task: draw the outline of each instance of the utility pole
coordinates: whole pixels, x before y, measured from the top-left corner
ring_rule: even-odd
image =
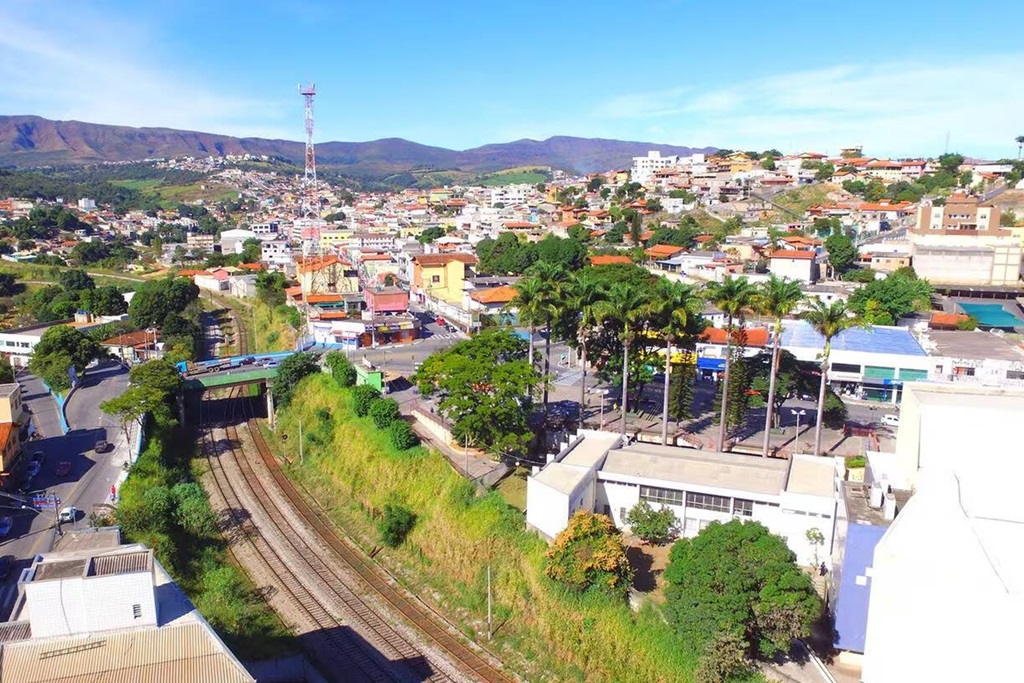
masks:
[[[491,641],[493,632],[492,617],[492,601],[491,578],[491,565],[487,564],[487,610],[488,632],[488,641]]]
[[[468,432],[464,437],[464,453],[465,465],[464,465],[467,478],[469,478],[470,475],[468,467]]]

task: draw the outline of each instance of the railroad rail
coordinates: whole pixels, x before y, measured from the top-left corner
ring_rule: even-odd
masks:
[[[263,462],[277,486],[304,521],[319,537],[360,579],[362,584],[403,615],[405,619],[464,669],[473,673],[487,683],[511,683],[514,679],[473,649],[452,635],[441,623],[441,617],[424,604],[412,601],[392,585],[382,573],[338,536],[324,516],[313,508],[285,475],[258,428],[257,420],[249,417],[246,426]]]
[[[288,523],[290,515],[274,503],[274,498],[264,487],[241,448],[237,427],[227,423],[223,426],[225,438],[220,449],[211,432],[205,451],[217,490],[238,532],[234,540],[247,542],[259,557],[254,568],[257,580],[267,579],[272,587],[283,592],[291,608],[298,611],[298,627],[306,632],[300,639],[314,660],[331,679],[347,681],[432,681],[440,683],[454,680],[444,672],[433,667],[411,642],[380,616],[368,602],[346,586],[352,581],[323,558],[323,551],[304,540],[304,533]],[[260,511],[258,522],[245,512],[247,501],[253,512]],[[237,397],[241,390],[233,390],[231,394]],[[253,568],[251,561],[242,565]]]

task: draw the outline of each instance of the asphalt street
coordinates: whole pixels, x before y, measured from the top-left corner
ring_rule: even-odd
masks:
[[[23,371],[16,376],[22,386],[24,403],[32,414],[32,424],[42,436],[23,445],[27,457],[40,450],[45,454],[42,468],[32,484],[32,492],[53,492],[61,499],[60,506],[76,506],[80,511],[77,524],[88,524],[87,517],[94,505],[109,502],[110,488],[121,471],[121,464],[127,458],[128,448],[119,425],[99,409],[103,401],[121,394],[128,385],[128,369],[118,363],[109,361],[88,370],[81,386],[72,393],[68,401],[66,413],[71,430],[66,436],[62,432],[56,402],[46,391],[38,378]],[[28,566],[35,554],[49,551],[53,544],[54,511],[5,510],[15,518],[12,531],[0,546],[0,555],[12,555],[16,559],[14,567],[0,585],[0,616],[6,617],[16,595],[16,580],[20,570]],[[101,455],[93,451],[97,440],[108,440],[115,448]],[[72,468],[68,476],[59,478],[55,471],[60,462],[71,462]]]

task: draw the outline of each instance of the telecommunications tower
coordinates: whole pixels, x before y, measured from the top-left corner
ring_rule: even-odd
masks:
[[[299,94],[303,96],[305,101],[305,130],[306,134],[305,147],[305,169],[303,182],[304,194],[302,211],[305,218],[311,214],[319,215],[319,206],[314,206],[318,201],[316,190],[317,181],[316,174],[315,148],[313,138],[314,128],[313,101],[316,94],[315,84],[311,83],[308,87],[298,86]]]

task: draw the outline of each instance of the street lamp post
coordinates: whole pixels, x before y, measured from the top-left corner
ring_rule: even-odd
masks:
[[[796,432],[794,442],[797,448],[799,448],[800,424],[800,417],[806,414],[806,410],[802,409],[801,410],[791,409],[791,412],[795,415],[796,419]]]
[[[605,425],[604,416],[604,412],[605,398],[607,394],[608,390],[606,389],[600,392],[601,399],[600,402],[600,425],[599,429],[603,430]]]

